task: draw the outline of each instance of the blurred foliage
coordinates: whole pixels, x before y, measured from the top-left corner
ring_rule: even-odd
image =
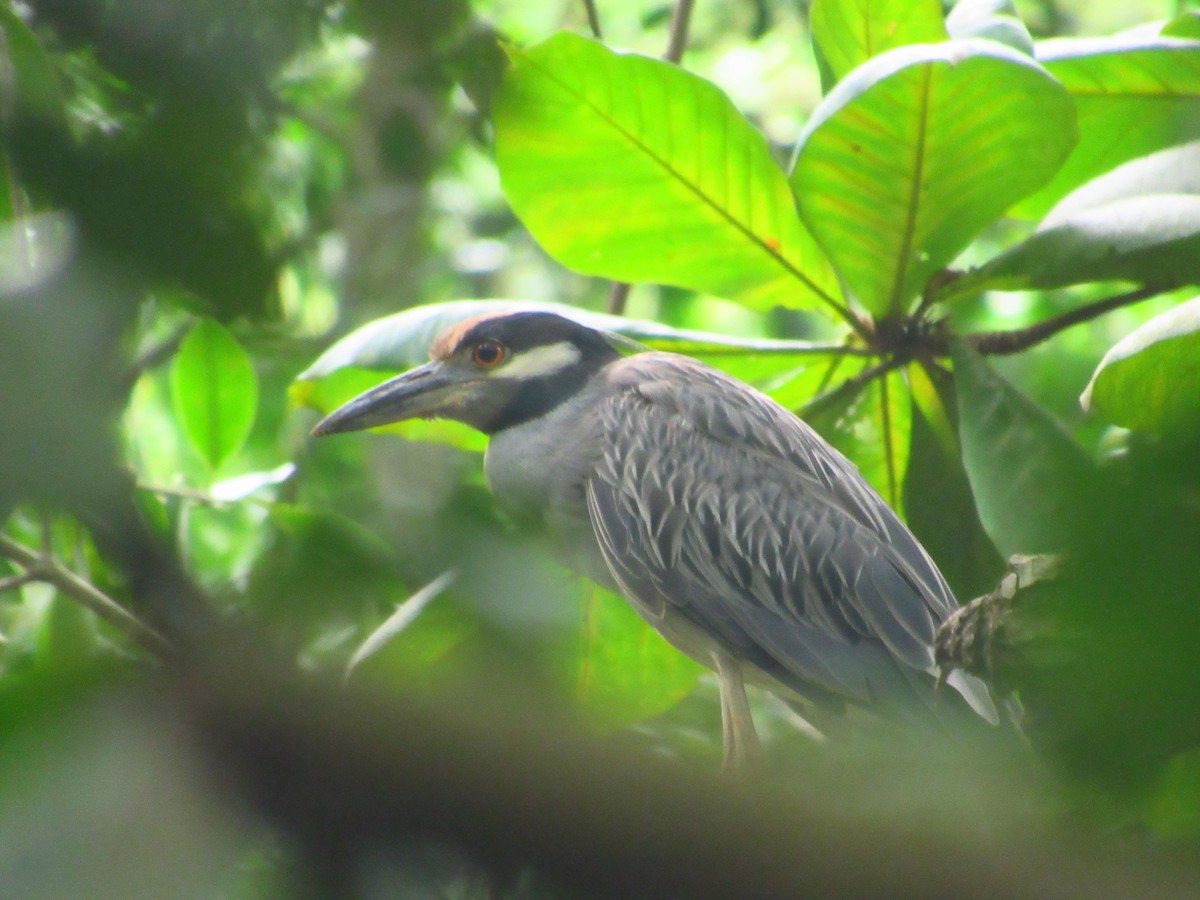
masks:
[[[776,777],[819,784],[818,809],[849,795],[856,822],[913,813],[965,835],[1079,830],[1191,853],[1200,845],[1200,668],[1200,439],[1197,161],[1200,131],[1200,14],[1187,3],[994,2],[864,4],[838,0],[697,3],[682,67],[661,62],[672,8],[629,0],[598,3],[605,41],[589,39],[584,3],[522,0],[262,0],[240,4],[151,0],[25,0],[0,6],[0,706],[5,802],[0,803],[0,880],[6,896],[266,896],[442,890],[460,896],[574,896],[571,884],[502,871],[436,842],[392,849],[352,872],[304,865],[308,834],[262,800],[270,788],[225,776],[227,747],[180,707],[145,632],[242,663],[242,631],[294,669],[464,716],[492,710],[461,699],[481,682],[641,754],[714,767],[721,741],[712,681],[612,596],[551,564],[540,542],[493,508],[482,474],[482,437],[446,423],[404,423],[382,435],[311,442],[315,414],[420,361],[438,330],[480,309],[546,302],[648,346],[691,354],[729,371],[806,416],[903,514],[964,600],[993,588],[1010,553],[1061,552],[1064,569],[1015,603],[999,665],[1023,705],[1033,752],[990,770],[982,800],[965,788],[994,757],[952,744],[826,748],[800,733],[782,704],[753,698]],[[179,595],[166,605],[148,602],[174,558],[205,594],[210,621]],[[609,316],[606,278],[638,281],[622,318]],[[425,597],[419,591],[449,571],[455,580]]]

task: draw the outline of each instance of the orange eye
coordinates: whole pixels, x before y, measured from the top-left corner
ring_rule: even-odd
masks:
[[[479,342],[473,346],[471,357],[473,363],[483,368],[492,368],[500,364],[505,359],[505,348],[497,341],[489,339]]]

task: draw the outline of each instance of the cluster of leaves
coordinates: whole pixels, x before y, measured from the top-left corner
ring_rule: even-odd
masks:
[[[1200,395],[1190,388],[1200,370],[1200,199],[1200,17],[1194,12],[1112,37],[1033,39],[1011,4],[998,0],[874,2],[815,0],[808,21],[821,95],[793,145],[772,144],[714,82],[670,63],[619,51],[531,16],[527,45],[497,40],[461,3],[278,0],[250,5],[36,1],[0,8],[4,199],[0,275],[0,706],[0,735],[17,735],[9,761],[47,746],[61,760],[80,721],[56,718],[65,696],[84,698],[213,626],[185,609],[145,602],[162,565],[128,536],[147,522],[154,547],[178,557],[219,618],[255,626],[301,666],[379,688],[448,697],[464,681],[517,685],[572,718],[671,755],[715,760],[719,734],[712,685],[617,598],[553,568],[541,548],[494,512],[481,477],[482,437],[446,423],[402,423],[393,436],[309,442],[305,406],[323,412],[424,357],[434,334],[468,315],[535,301],[471,299],[421,305],[368,323],[317,355],[331,329],[419,299],[526,295],[583,321],[720,366],[806,416],[905,516],[964,599],[993,587],[1010,553],[1065,553],[1062,575],[1014,612],[997,664],[1030,711],[1030,733],[1048,758],[1122,796],[1118,816],[1195,839],[1197,725],[1186,715],[1200,695],[1191,652],[1200,630],[1200,580],[1190,563],[1199,538]],[[562,272],[660,286],[636,318],[595,312],[605,285]],[[789,766],[813,752],[764,698],[759,721]],[[1123,340],[1093,331],[1075,354],[1047,337],[1121,307]],[[996,292],[1031,291],[1025,319],[999,318]],[[165,775],[146,790],[176,790],[196,823],[215,813]],[[778,33],[791,5],[762,3],[754,36]],[[165,758],[120,727],[156,780]],[[14,799],[46,796],[43,781],[13,781]],[[504,24],[509,4],[477,4]],[[737,16],[717,3],[717,33]],[[205,853],[221,844],[196,824]],[[478,106],[454,104],[456,83]],[[113,799],[100,791],[87,821]]]

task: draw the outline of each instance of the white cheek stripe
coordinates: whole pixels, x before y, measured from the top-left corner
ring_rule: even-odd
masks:
[[[524,379],[547,376],[566,369],[578,363],[581,357],[581,351],[571,342],[564,341],[514,354],[511,360],[506,364],[497,368],[494,373],[496,377]]]

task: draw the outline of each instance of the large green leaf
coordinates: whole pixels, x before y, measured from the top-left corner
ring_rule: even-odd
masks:
[[[838,286],[827,261],[798,218],[785,175],[772,158],[765,139],[745,121],[725,95],[712,84],[665,62],[613,52],[593,41],[564,32],[527,51],[511,50],[512,66],[499,91],[495,104],[496,152],[503,188],[515,212],[551,255],[577,271],[622,280],[677,285],[763,308],[777,305],[838,307]]]
[[[1134,430],[1174,432],[1195,429],[1200,422],[1200,393],[1195,389],[1200,383],[1200,301],[1200,296],[1171,309],[1145,323],[1113,346],[1104,356],[1080,399],[1084,409],[1093,409],[1109,421]]]
[[[569,656],[576,698],[585,716],[600,728],[613,729],[645,720],[674,706],[694,688],[703,668],[671,646],[633,611],[628,603],[616,595],[589,583],[584,585],[584,621],[577,646],[573,647]]]
[[[416,307],[368,323],[335,343],[296,379],[290,394],[294,403],[327,412],[382,381],[386,377],[426,361],[432,340],[449,326],[475,315],[514,310],[546,310],[572,318],[588,326],[620,334],[648,347],[693,355],[767,391],[785,382],[792,382],[815,363],[827,363],[836,352],[829,347],[804,341],[734,338],[717,334],[670,327],[658,323],[590,312],[563,304],[515,300],[491,299],[453,301]],[[387,426],[386,430],[414,439],[436,441],[470,449],[482,449],[487,439],[458,423],[413,421]]]
[[[1077,147],[1052,181],[1018,209],[1031,217],[1040,215],[1073,188],[1122,163],[1160,149],[1200,138],[1200,42],[1138,33],[1101,39],[1057,39],[1038,44],[1038,60],[1061,81],[1077,102],[1080,137]]]
[[[981,357],[959,340],[952,344],[962,457],[982,524],[1004,558],[1019,553],[1060,552],[1075,520],[1085,480],[1092,467],[1089,458],[1058,421],[992,370]]]
[[[810,26],[814,40],[823,60],[837,80],[872,57],[900,46],[919,43],[933,43],[947,39],[946,27],[943,23],[942,4],[937,0],[814,0],[810,13]]]
[[[258,388],[257,380],[250,358],[227,330],[216,321],[207,319],[199,322],[184,339],[175,358],[170,375],[172,398],[175,413],[190,443],[214,469],[239,449],[248,437],[256,413]]]
[[[946,19],[946,30],[953,39],[985,38],[1004,44],[1028,56],[1034,56],[1034,43],[1030,34],[1020,17],[1012,0],[959,0],[950,11]]]
[[[957,296],[971,286],[986,286],[1009,289],[1035,288],[1046,289],[1104,280],[1129,281],[1167,286],[1200,283],[1200,195],[1173,193],[1133,197],[1072,213],[1035,232],[1030,238],[1001,255],[951,288]]]
[[[1130,161],[1074,190],[1053,208],[1031,237],[944,288],[938,301],[946,302],[990,288],[1049,288],[1109,279],[1164,284],[1184,283],[1200,278],[1200,259],[1197,255],[1196,206],[1193,198],[1200,198],[1200,142],[1193,142]]]
[[[1071,98],[1043,69],[1019,53],[992,41],[973,40],[899,48],[871,60],[842,81],[815,111],[806,128],[792,179],[802,216],[829,255],[850,293],[877,316],[900,311],[923,289],[930,276],[951,262],[974,236],[1020,198],[1045,183],[1065,159],[1076,136]]]

